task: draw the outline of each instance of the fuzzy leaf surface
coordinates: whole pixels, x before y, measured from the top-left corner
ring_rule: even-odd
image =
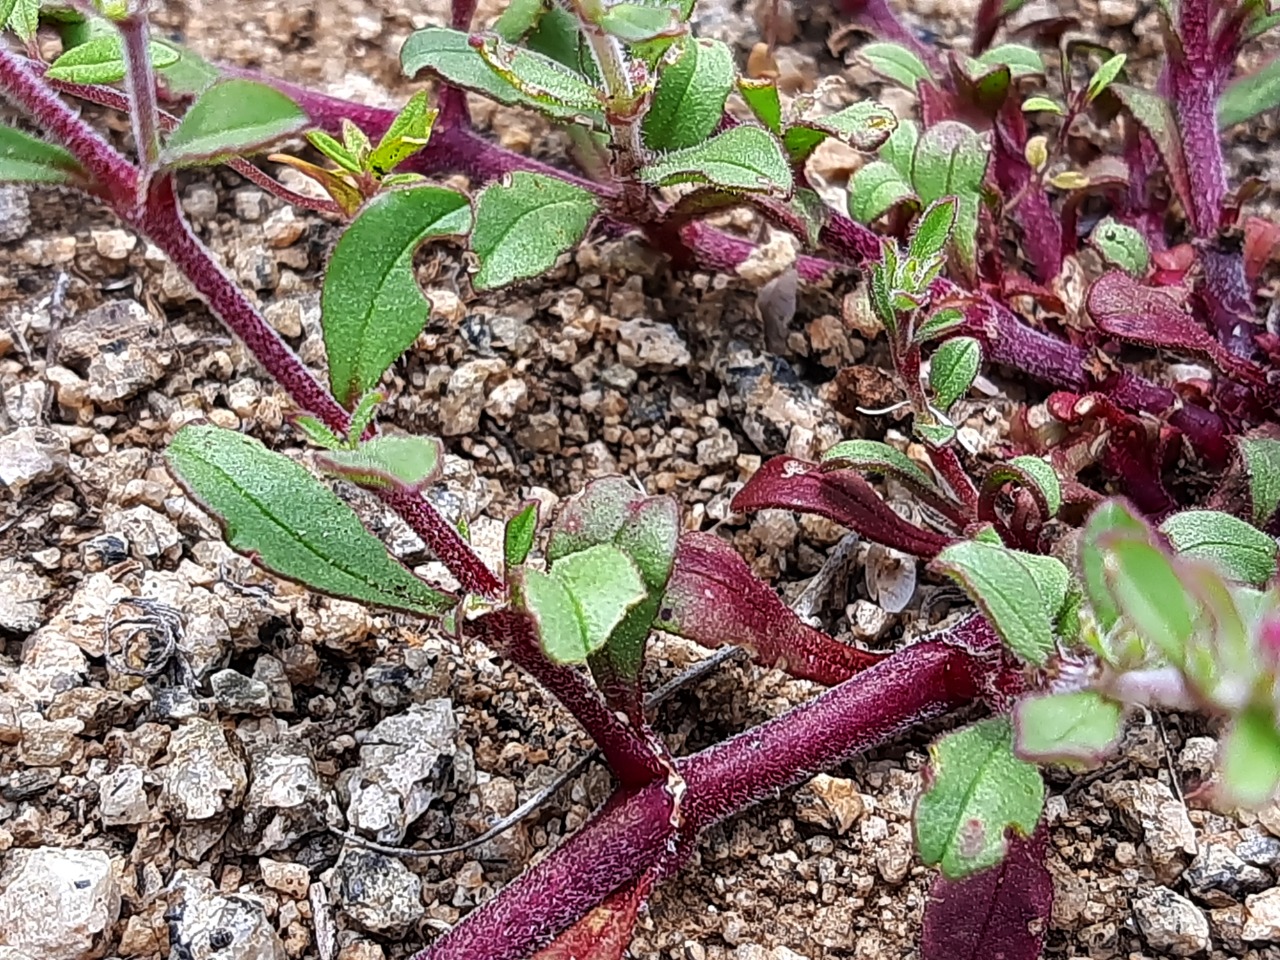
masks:
[[[930,749],[932,783],[918,799],[914,817],[918,851],[926,864],[939,866],[944,876],[955,880],[997,865],[1005,855],[1009,830],[1027,838],[1034,832],[1044,804],[1045,788],[1038,769],[1014,755],[1011,723],[1005,718],[992,718],[943,736]]]
[[[1274,515],[1280,504],[1280,441],[1267,439],[1240,439],[1238,443],[1248,478],[1253,521],[1260,526],[1265,525]]]
[[[228,157],[252,153],[306,128],[310,122],[305,112],[290,98],[269,86],[243,79],[228,79],[212,86],[197,98],[164,145],[160,161],[167,167],[177,167],[218,162]]]
[[[664,151],[691,147],[703,142],[715,131],[723,114],[725,102],[734,83],[735,71],[732,55],[726,45],[721,41],[689,39],[677,59],[661,71],[649,110],[641,124],[645,142],[650,149]]]
[[[957,337],[945,341],[935,352],[931,362],[929,378],[936,405],[943,410],[949,410],[971,387],[982,362],[982,349],[979,341],[970,337]]]
[[[504,562],[508,568],[518,567],[525,562],[534,545],[538,521],[538,502],[531,502],[507,522],[504,531]]]
[[[1090,239],[1106,261],[1118,267],[1134,277],[1141,277],[1145,275],[1150,265],[1150,252],[1146,241],[1141,232],[1132,227],[1118,222],[1108,216],[1095,227]]]
[[[475,224],[470,244],[480,261],[480,268],[473,277],[473,286],[479,290],[490,289],[545,272],[553,266],[560,254],[572,248],[582,239],[599,206],[598,198],[584,189],[552,177],[519,171],[484,189],[476,203]]]
[[[1276,540],[1250,524],[1227,513],[1209,510],[1187,510],[1168,517],[1158,529],[1168,537],[1177,555],[1210,562],[1229,579],[1258,586],[1266,583],[1276,573],[1278,548]]]
[[[871,151],[880,147],[892,133],[897,124],[896,116],[886,107],[874,101],[866,100],[851,105],[833,114],[821,116],[811,110],[806,110],[786,131],[783,138],[784,145],[794,162],[803,162],[828,136],[859,150]]]
[[[396,435],[374,437],[355,448],[334,450],[317,456],[317,461],[325,471],[342,477],[363,487],[378,488],[401,487],[415,492],[435,479],[440,471],[442,446],[435,438]]]
[[[1118,740],[1123,730],[1123,710],[1120,704],[1094,691],[1085,690],[1067,693],[1039,695],[1021,698],[1015,705],[1013,719],[1016,736],[1016,753],[1023,759],[1037,764],[1058,763],[1078,766],[1096,764]]]
[[[897,168],[884,160],[876,160],[861,167],[854,175],[850,183],[848,201],[848,210],[852,219],[865,225],[873,222],[898,205],[915,200],[914,189]]]
[[[859,48],[858,55],[872,71],[914,92],[918,81],[931,81],[931,75],[926,65],[914,52],[899,44],[888,42],[874,42]]]
[[[892,446],[878,441],[856,439],[841,442],[827,450],[822,457],[823,469],[854,469],[862,472],[888,474],[917,488],[934,490],[941,492],[936,483],[916,462]]]
[[[126,72],[121,36],[113,30],[95,37],[66,51],[47,68],[45,76],[49,79],[82,84],[109,84],[123,80]],[[178,52],[166,44],[151,42],[148,47],[154,69],[162,69],[177,62],[179,58]]]
[[[0,182],[14,182],[59,184],[71,182],[81,171],[78,163],[70,153],[61,147],[44,141],[6,125],[0,123]]]
[[[343,404],[375,387],[389,366],[414,342],[429,316],[429,304],[418,285],[411,266],[416,249],[428,238],[465,234],[471,227],[471,210],[465,195],[439,187],[426,186],[385,192],[369,203],[341,236],[331,259],[322,292],[322,325],[333,395]]]
[[[1221,763],[1223,786],[1230,800],[1244,807],[1261,807],[1274,797],[1280,784],[1280,735],[1270,711],[1259,707],[1251,707],[1239,715],[1231,725],[1222,746]]]
[[[394,559],[344,502],[300,465],[265,448],[259,441],[234,431],[205,424],[182,427],[165,453],[171,469],[198,501],[221,520],[228,545],[251,556],[266,569],[325,593],[374,605],[438,616],[453,606],[454,599],[431,588]]]
[[[1245,122],[1280,105],[1280,59],[1274,59],[1255,72],[1238,78],[1229,84],[1218,101],[1218,126],[1223,129]]]
[[[665,186],[681,183],[704,183],[735,192],[789,195],[794,184],[791,167],[774,137],[762,128],[744,125],[727,130],[696,145],[667,153],[656,162],[640,170],[641,179],[653,185]]]

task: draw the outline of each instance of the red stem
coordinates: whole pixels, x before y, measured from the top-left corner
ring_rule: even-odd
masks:
[[[929,458],[951,490],[964,505],[971,518],[975,513],[978,501],[978,491],[951,445],[939,448],[928,448]]]
[[[126,70],[126,87],[135,146],[141,162],[141,172],[145,178],[158,168],[160,153],[160,131],[159,112],[156,97],[155,75],[152,66],[149,47],[149,24],[147,18],[148,0],[138,0],[132,7],[129,15],[116,23],[121,36]]]

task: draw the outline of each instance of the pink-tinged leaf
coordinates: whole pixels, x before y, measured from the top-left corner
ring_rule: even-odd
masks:
[[[1010,834],[1007,851],[1000,865],[957,881],[940,875],[934,880],[925,910],[921,946],[921,960],[1039,960],[1053,902],[1053,880],[1045,864],[1047,832],[1042,826],[1029,839]]]
[[[781,601],[771,587],[756,578],[732,546],[715,535],[693,532],[680,537],[675,566],[654,626],[712,648],[732,644],[747,648],[761,665],[780,668],[796,677],[834,686],[881,660],[881,656],[848,646],[805,624]]]
[[[1169,102],[1159,95],[1123,83],[1113,83],[1108,88],[1118,99],[1136,123],[1151,139],[1159,152],[1173,188],[1189,215],[1194,215],[1195,201],[1179,131]]]
[[[770,460],[757,472],[732,501],[734,511],[747,513],[773,508],[816,514],[848,527],[870,540],[930,560],[955,539],[911,524],[896,513],[861,476],[847,471],[823,472],[820,465],[781,455]]]
[[[633,936],[637,913],[647,898],[653,884],[652,873],[646,874],[612,894],[602,903],[564,932],[551,944],[534,955],[530,960],[622,960]]]
[[[1256,283],[1266,265],[1274,259],[1280,250],[1280,225],[1268,219],[1256,216],[1249,216],[1244,222],[1244,261],[1246,278],[1252,283]]]
[[[1063,236],[1062,225],[1053,210],[1042,186],[1031,183],[1034,173],[1025,156],[1027,140],[1026,120],[1016,97],[1005,103],[995,118],[992,167],[997,185],[1006,199],[1021,195],[1022,199],[1012,214],[1022,232],[1022,244],[1035,269],[1036,278],[1047,284],[1061,273],[1063,255]]]

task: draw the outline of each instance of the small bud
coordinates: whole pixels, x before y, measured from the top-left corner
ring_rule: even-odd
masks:
[[[1048,160],[1047,138],[1043,135],[1037,135],[1029,139],[1024,150],[1024,156],[1027,161],[1036,172],[1042,171]]]
[[[1050,184],[1057,189],[1066,191],[1082,189],[1089,186],[1090,182],[1089,178],[1080,172],[1068,170],[1059,173],[1050,178]]]

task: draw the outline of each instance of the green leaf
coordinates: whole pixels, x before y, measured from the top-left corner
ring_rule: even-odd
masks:
[[[421,331],[429,313],[429,305],[414,277],[412,266],[414,251],[427,238],[465,234],[471,226],[471,214],[466,196],[434,185],[386,192],[372,200],[344,232],[330,261],[322,292],[322,323],[332,394],[344,405],[375,387],[389,366],[410,346]]]
[[[878,160],[862,166],[854,175],[849,185],[848,208],[850,216],[859,223],[870,224],[900,204],[915,201],[915,191],[892,164]]]
[[[500,77],[533,102],[576,114],[590,115],[600,110],[600,99],[596,90],[585,76],[551,58],[530,50],[507,43],[497,36],[488,36],[475,48],[484,62]]]
[[[1123,731],[1123,706],[1094,691],[1085,690],[1071,693],[1034,695],[1020,699],[1014,707],[1013,722],[1016,733],[1016,754],[1031,763],[1061,763],[1079,767],[1096,764],[1118,740]]]
[[[922,261],[935,257],[943,251],[950,237],[956,214],[956,202],[954,198],[949,197],[933,202],[918,219],[911,236],[908,252],[909,257]]]
[[[550,7],[550,3],[545,0],[512,0],[506,6],[493,28],[496,33],[509,43],[517,43],[524,39],[539,23]]]
[[[668,153],[655,163],[640,170],[640,178],[653,185],[664,186],[680,183],[705,183],[725,189],[749,193],[789,194],[793,186],[791,167],[775,139],[765,129],[743,125],[728,130],[697,145]]]
[[[599,206],[599,200],[586,190],[556,178],[524,172],[516,172],[485,188],[477,200],[475,228],[472,233],[471,246],[481,263],[471,282],[477,290],[489,289],[543,273],[551,268],[560,254],[576,245],[583,237]]]
[[[954,403],[967,393],[978,373],[982,360],[982,351],[980,343],[972,337],[957,337],[944,342],[933,354],[929,375],[930,387],[933,392],[935,405],[946,412]]]
[[[553,564],[563,557],[603,543],[612,543],[635,508],[646,497],[623,477],[611,476],[591,481],[580,494],[567,501],[552,525],[546,548],[547,561]]]
[[[637,43],[659,37],[669,36],[682,30],[682,22],[677,10],[670,6],[658,6],[641,3],[622,2],[612,4],[605,9],[597,24],[603,31],[627,43]]]
[[[471,46],[468,32],[432,27],[411,34],[401,49],[401,65],[406,76],[414,77],[424,70],[453,85],[507,105],[528,107],[558,120],[579,120],[603,127],[603,116],[597,107],[591,111],[567,106],[551,100],[536,100],[528,96],[492,68],[475,47]],[[563,11],[554,10],[542,19],[540,26],[544,27],[555,19],[552,14]]]
[[[897,170],[906,182],[912,183],[915,152],[920,138],[920,129],[918,124],[911,120],[902,120],[896,127],[879,151],[880,158]]]
[[[1169,556],[1157,546],[1145,539],[1122,534],[1105,534],[1099,539],[1105,580],[1114,606],[1143,640],[1155,646],[1173,666],[1182,665],[1186,646],[1194,632],[1197,612],[1195,604],[1178,575]]]
[[[222,522],[226,539],[231,548],[250,555],[266,569],[325,593],[376,605],[431,615],[439,615],[453,606],[454,599],[433,589],[392,558],[382,543],[366,530],[352,510],[304,468],[285,457],[267,450],[260,442],[237,432],[209,425],[183,426],[165,453],[171,469],[192,494]]]
[[[939,866],[946,877],[957,879],[998,864],[1005,854],[1007,833],[1010,829],[1029,837],[1038,823],[1045,797],[1044,784],[1036,767],[1013,754],[1011,725],[1006,718],[992,718],[944,736],[931,747],[931,782],[917,802],[914,818],[917,846],[924,863]]]
[[[1175,552],[1180,556],[1203,560],[1214,564],[1224,576],[1247,584],[1262,585],[1276,573],[1278,548],[1276,540],[1244,521],[1223,512],[1208,510],[1189,510],[1169,516],[1158,529],[1169,538]]]
[[[1267,439],[1241,439],[1237,441],[1249,482],[1252,516],[1256,525],[1263,526],[1271,520],[1280,504],[1280,441]]]
[[[437,111],[428,107],[427,91],[420,91],[407,102],[368,157],[367,167],[379,179],[389,173],[411,156],[423,149],[428,141]]]
[[[633,562],[620,548],[611,544],[599,544],[561,558],[552,565],[552,574],[566,589],[573,601],[583,629],[584,652],[581,657],[569,662],[579,662],[604,647],[613,631],[623,620],[628,610],[646,598],[647,591],[643,581]]]
[[[887,42],[874,42],[864,46],[858,51],[858,55],[873,72],[914,92],[919,81],[931,81],[931,74],[923,61],[912,51],[898,44]]]
[[[1145,237],[1136,229],[1107,217],[1098,223],[1091,235],[1091,241],[1107,263],[1111,264],[1136,277],[1144,277],[1150,265],[1150,254]]]
[[[1280,735],[1277,731],[1274,716],[1264,707],[1251,707],[1237,717],[1228,732],[1222,747],[1221,768],[1223,785],[1230,799],[1237,805],[1247,807],[1261,807],[1274,797],[1280,784]]]
[[[1014,79],[1029,76],[1043,76],[1045,72],[1044,61],[1039,52],[1033,48],[1021,44],[1007,43],[996,46],[985,51],[976,58],[980,63],[992,66],[1004,65],[1009,67],[1011,75]]]
[[[1125,65],[1127,58],[1126,54],[1121,53],[1111,57],[1102,64],[1091,78],[1086,88],[1085,103],[1091,103],[1118,78]]]
[[[786,131],[783,142],[794,163],[802,163],[829,136],[857,149],[869,151],[879,148],[889,137],[897,125],[896,115],[886,107],[874,101],[867,100],[856,103],[833,114],[820,116],[810,107],[801,111],[801,115]]]
[[[730,49],[721,41],[689,39],[680,49],[678,57],[662,65],[649,110],[641,124],[644,140],[649,149],[661,151],[692,147],[707,140],[716,129],[723,115],[725,102],[732,87],[736,71]]]
[[[863,473],[878,473],[891,475],[921,488],[941,491],[934,480],[914,461],[896,449],[882,442],[857,439],[840,442],[826,451],[820,459],[825,469],[853,469]]]
[[[47,79],[83,84],[110,84],[124,79],[126,71],[121,36],[114,32],[100,35],[68,50],[60,56],[44,71]],[[178,59],[178,52],[163,43],[153,42],[149,46],[153,67],[158,69],[174,64]]]
[[[29,42],[34,38],[39,25],[39,17],[41,0],[11,0],[8,13],[5,17],[0,18],[0,23],[5,23],[24,43]]]
[[[331,160],[341,168],[353,174],[359,175],[364,172],[360,158],[351,152],[344,144],[322,130],[314,130],[307,133],[307,139],[321,154]]]
[[[923,344],[952,330],[964,323],[964,312],[957,308],[941,308],[933,313],[916,329],[914,339],[916,343]]]
[[[1043,96],[1031,96],[1024,101],[1021,108],[1025,112],[1036,112],[1041,111],[1061,115],[1066,114],[1063,106],[1053,99]]]
[[[538,502],[534,501],[528,503],[524,508],[507,522],[504,532],[504,562],[508,570],[524,564],[534,544],[539,516]]]
[[[587,646],[585,628],[573,597],[561,579],[531,568],[523,568],[520,572],[520,591],[518,600],[533,617],[543,652],[553,662],[563,664],[584,662],[591,652]]]
[[[1218,123],[1220,130],[1245,122],[1280,105],[1280,59],[1274,59],[1253,73],[1236,78],[1225,89],[1218,101]]]
[[[956,580],[983,611],[1007,646],[1021,658],[1041,667],[1055,648],[1054,622],[1066,598],[1069,576],[1065,566],[1053,557],[1032,555],[990,543],[970,540],[953,544],[944,549],[934,561],[936,567]]]
[[[222,77],[218,68],[185,47],[175,46],[171,48],[177,54],[174,62],[158,68],[161,82],[170,95],[175,98],[196,97],[204,92]]]
[[[1055,517],[1061,506],[1061,484],[1056,470],[1045,460],[1039,457],[1025,455],[1012,458],[1010,465],[1022,473],[1025,479],[1031,480],[1042,496],[1050,518]]]
[[[957,200],[956,218],[953,236],[956,253],[965,271],[972,275],[976,267],[977,254],[976,245],[983,186],[989,158],[989,147],[983,136],[965,125],[955,121],[942,121],[932,126],[922,134],[914,150],[911,179],[917,193],[925,203],[932,203],[946,196],[954,196]]]
[[[213,85],[194,102],[167,141],[161,155],[162,164],[168,168],[218,162],[230,156],[240,156],[255,152],[279,140],[303,130],[310,122],[306,113],[290,98],[269,86],[247,80],[229,79]]]
[[[319,420],[309,415],[298,415],[293,420],[293,424],[304,436],[314,444],[324,449],[335,450],[343,448],[344,444],[342,439]]]
[[[0,182],[15,182],[61,184],[69,183],[81,177],[82,171],[74,157],[66,150],[0,123]]]
[[[1107,583],[1105,568],[1106,557],[1102,544],[1102,537],[1118,535],[1150,539],[1150,531],[1145,523],[1118,500],[1108,500],[1096,507],[1085,524],[1080,543],[1080,569],[1088,600],[1099,625],[1104,632],[1110,631],[1120,616],[1120,611],[1113,598]]]
[[[768,78],[756,79],[737,77],[738,91],[758,120],[777,137],[782,134],[782,107],[776,81]]]
[[[350,450],[358,446],[361,438],[372,421],[379,405],[385,401],[385,396],[377,391],[370,391],[361,395],[355,408],[352,412],[346,435],[346,445]]]
[[[939,449],[952,442],[956,435],[956,428],[951,423],[928,422],[918,416],[912,424],[913,434],[932,448]]]
[[[677,544],[681,530],[679,505],[672,497],[662,496],[649,498],[629,510],[629,515],[613,540],[614,544],[624,551],[638,569],[647,588],[652,593],[664,590],[673,568]]]
[[[440,472],[442,448],[440,441],[434,438],[396,435],[376,437],[362,443],[355,449],[336,450],[317,455],[317,462],[323,471],[342,477],[362,487],[377,489],[401,488],[416,492],[437,478]]]

